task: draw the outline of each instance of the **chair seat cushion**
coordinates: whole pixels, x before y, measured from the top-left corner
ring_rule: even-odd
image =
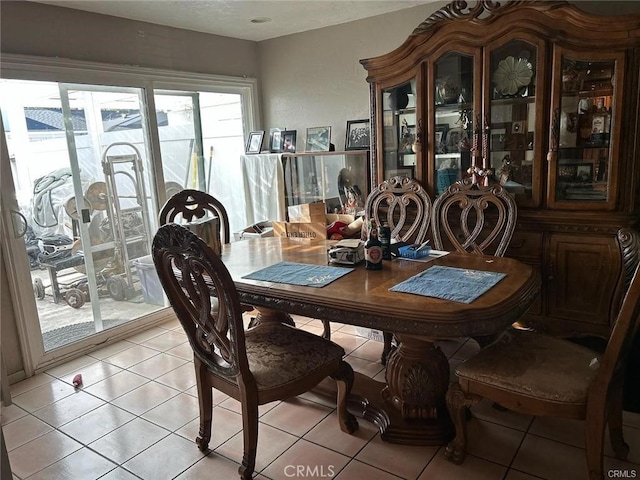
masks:
[[[600,359],[600,355],[586,348],[561,339],[525,330],[509,329],[498,339],[473,357],[457,366],[456,374],[460,377],[500,389],[542,399],[565,403],[580,404],[586,403],[589,386],[596,373]]]
[[[284,324],[266,322],[246,331],[246,349],[249,366],[259,389],[268,389],[283,385],[319,370],[330,364],[336,365],[343,357],[345,353],[342,347],[317,335]]]

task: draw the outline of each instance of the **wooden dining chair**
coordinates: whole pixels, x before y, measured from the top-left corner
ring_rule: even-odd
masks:
[[[456,436],[445,449],[445,456],[454,463],[462,463],[466,447],[466,410],[482,398],[488,398],[508,409],[525,414],[585,420],[585,445],[589,480],[603,480],[603,449],[605,426],[608,422],[610,439],[616,458],[626,460],[629,448],[623,439],[622,422],[623,390],[625,366],[633,338],[637,334],[640,311],[640,277],[637,267],[623,301],[605,351],[601,354],[572,342],[532,331],[508,329],[499,339],[456,367],[457,382],[452,384],[447,393],[447,406],[455,424]]]
[[[470,179],[463,179],[451,185],[434,201],[432,223],[434,247],[440,250],[454,249],[458,252],[483,255],[503,256],[509,244],[515,228],[517,217],[517,205],[511,195],[499,184],[484,186],[472,183]]]
[[[408,177],[396,176],[381,183],[372,190],[365,202],[365,226],[372,219],[380,226],[387,222],[391,230],[391,238],[399,242],[420,243],[426,240],[431,219],[432,201],[428,194],[417,180]],[[365,240],[367,232],[363,231],[364,238]]]
[[[215,216],[219,218],[221,230],[221,240],[224,245],[230,243],[230,233],[229,218],[226,210],[223,204],[213,196],[205,192],[192,189],[185,189],[177,193],[170,197],[161,209],[159,215],[159,225],[164,225],[168,223],[182,223],[191,222]]]
[[[214,217],[219,219],[221,230],[221,236],[220,241],[224,244],[230,243],[230,229],[228,215],[224,206],[221,202],[211,195],[202,191],[191,189],[186,189],[178,192],[168,199],[161,209],[158,217],[160,226],[170,223],[174,223],[183,224]],[[250,312],[254,310],[254,307],[249,305],[242,305],[242,312]],[[250,324],[251,327],[255,322],[255,318],[252,318]]]
[[[337,381],[337,410],[340,430],[352,434],[358,427],[355,417],[347,412],[346,401],[353,384],[354,374],[350,365],[343,360],[345,353],[342,347],[311,333],[277,322],[264,322],[248,330],[243,329],[242,314],[238,294],[230,274],[221,260],[204,241],[184,227],[174,224],[167,224],[159,229],[153,240],[153,258],[161,283],[193,349],[199,402],[200,428],[196,442],[201,451],[208,451],[212,425],[212,387],[241,402],[244,445],[243,459],[239,471],[241,480],[250,480],[254,471],[258,436],[258,406],[277,400],[283,400],[308,391],[329,376]]]
[[[443,250],[453,250],[466,254],[504,256],[514,232],[517,218],[517,205],[511,195],[499,184],[484,186],[472,183],[469,177],[451,185],[434,201],[432,225],[434,249]],[[496,335],[473,337],[481,347],[495,341]]]
[[[401,242],[414,243],[421,243],[425,241],[428,233],[431,219],[432,202],[430,197],[418,181],[407,177],[396,176],[383,182],[373,189],[365,201],[365,227],[371,220],[381,227],[386,222],[391,230],[391,239]],[[385,331],[383,335],[384,344],[381,359],[382,364],[386,364],[387,359],[393,348],[393,334]],[[364,227],[362,235],[366,238],[367,233]]]

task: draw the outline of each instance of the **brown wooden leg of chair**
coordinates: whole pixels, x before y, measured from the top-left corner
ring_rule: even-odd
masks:
[[[199,436],[195,439],[199,449],[204,452],[208,452],[208,445],[211,437],[212,421],[212,388],[208,380],[208,372],[206,366],[196,357],[194,357],[194,362],[198,395],[200,420]]]
[[[603,480],[603,451],[605,427],[606,410],[607,406],[603,404],[601,405],[593,405],[589,404],[587,414],[585,426],[585,446],[587,463],[590,480]]]
[[[242,413],[243,431],[244,451],[242,463],[238,470],[241,480],[251,480],[255,469],[255,463],[257,450],[258,432],[258,403],[257,398],[246,397],[242,404]]]
[[[384,341],[383,346],[383,350],[381,356],[381,364],[386,365],[389,356],[392,350],[393,333],[385,331],[383,331],[383,339]]]
[[[338,371],[331,376],[337,383],[337,412],[341,431],[351,434],[358,429],[358,424],[356,418],[352,414],[347,411],[347,400],[353,386],[354,380],[354,373],[352,368],[346,361],[341,361]]]
[[[331,338],[331,331],[330,322],[326,320],[322,320],[323,328],[323,330],[322,337],[326,339],[326,340],[330,340]]]
[[[467,413],[469,408],[481,399],[475,395],[471,395],[467,396],[458,383],[454,383],[449,388],[446,395],[447,407],[454,423],[456,431],[456,437],[446,446],[444,454],[447,459],[452,462],[458,464],[462,463],[466,454],[466,427]]]
[[[620,374],[619,378],[613,379],[610,389],[607,407],[607,415],[611,445],[615,453],[617,459],[626,461],[629,451],[629,445],[624,441],[623,428],[623,422],[622,415],[624,399],[623,382],[624,376]]]

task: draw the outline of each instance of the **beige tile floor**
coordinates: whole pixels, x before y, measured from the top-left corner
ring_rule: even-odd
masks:
[[[238,478],[237,470],[242,454],[241,416],[238,402],[220,393],[214,395],[214,429],[210,446],[214,451],[205,457],[193,443],[198,431],[198,409],[191,350],[177,321],[154,328],[13,385],[11,389],[14,404],[2,408],[1,419],[14,479],[49,480],[124,480],[133,479],[226,480]],[[531,417],[497,410],[484,401],[472,409],[473,417],[469,423],[469,454],[462,465],[453,465],[444,459],[442,447],[396,445],[382,442],[376,429],[364,420],[353,437],[339,431],[334,406],[311,393],[286,401],[261,406],[256,478],[278,480],[297,479],[376,480],[406,479],[431,480],[582,480],[586,478],[582,422]],[[379,360],[381,343],[358,336],[352,326],[333,324],[333,339],[345,348],[348,360],[357,371],[383,380],[385,374]],[[640,478],[640,415],[625,413],[624,433],[631,450],[628,463],[615,460],[609,445],[605,453],[605,477]],[[473,340],[439,342],[453,367],[478,349]],[[321,333],[320,322],[297,317],[298,327]],[[84,386],[76,391],[70,383],[76,373],[83,373]]]

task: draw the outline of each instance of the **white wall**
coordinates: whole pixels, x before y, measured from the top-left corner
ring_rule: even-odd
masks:
[[[1,0],[0,5],[0,51],[6,53],[66,58],[123,65],[132,65],[181,71],[237,76],[257,77],[258,73],[257,50],[256,42],[206,34],[72,9],[32,2]]]
[[[369,85],[366,81],[366,71],[359,60],[385,54],[400,46],[417,26],[432,13],[447,2],[437,2],[358,21],[260,42],[258,46],[258,56],[260,63],[260,81],[262,96],[263,127],[267,131],[273,127],[283,127],[297,131],[298,150],[303,152],[307,127],[332,126],[332,141],[338,151],[344,148],[345,133],[347,120],[369,118]]]

